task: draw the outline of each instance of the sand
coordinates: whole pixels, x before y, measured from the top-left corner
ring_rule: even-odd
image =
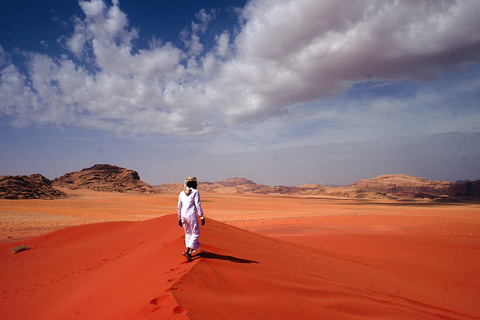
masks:
[[[480,204],[442,204],[312,197],[215,194],[202,194],[202,204],[208,221],[201,231],[202,248],[188,264],[181,254],[183,250],[183,229],[177,226],[175,210],[177,195],[142,195],[76,191],[73,198],[52,201],[32,200],[0,200],[0,308],[3,319],[299,319],[480,319],[480,276],[477,269],[480,264]],[[11,248],[24,244],[32,249],[13,254]]]

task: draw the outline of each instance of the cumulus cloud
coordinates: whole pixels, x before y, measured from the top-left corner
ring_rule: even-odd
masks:
[[[219,12],[202,10],[196,14],[196,20],[182,33],[185,49],[153,37],[148,50],[134,47],[140,32],[129,25],[127,17],[116,0],[109,7],[101,0],[83,1],[78,2],[84,15],[74,19],[74,32],[62,39],[67,54],[55,57],[29,52],[27,63],[28,74],[22,74],[0,47],[0,112],[10,118],[13,124],[21,126],[33,122],[63,124],[132,133],[204,134],[218,131],[227,126],[262,121],[290,113],[293,106],[333,96],[365,81],[429,80],[435,78],[441,70],[480,63],[480,4],[477,0],[363,1],[348,2],[332,0],[251,0],[241,12],[236,33],[223,32],[215,37],[215,46],[207,49],[201,38]]]
[[[322,98],[349,87],[353,83],[368,80],[424,79],[434,75],[438,68],[480,61],[480,34],[474,30],[480,26],[479,4],[473,1],[458,2],[448,1],[381,2],[377,1],[358,1],[346,4],[341,1],[300,1],[251,1],[244,11],[245,26],[236,39],[237,57],[226,67],[231,73],[230,77],[248,82],[253,96],[257,96],[261,102],[254,108],[246,106],[233,108],[232,114],[262,112],[269,108],[277,111],[279,106]]]

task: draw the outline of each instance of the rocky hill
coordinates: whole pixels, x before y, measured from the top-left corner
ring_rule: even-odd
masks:
[[[372,179],[366,179],[355,182],[350,186],[354,187],[358,187],[383,193],[396,198],[431,198],[446,197],[452,184],[451,182],[445,181],[434,181],[422,178],[401,174],[394,175],[382,175]]]
[[[53,187],[52,186],[52,181],[39,174],[34,174],[28,176],[24,175],[20,176],[6,176],[0,177],[0,199],[55,199],[68,197],[65,193]]]
[[[247,179],[234,177],[215,182],[204,182],[200,181],[198,187],[199,191],[211,193],[220,193],[251,194],[291,194],[289,195],[298,194],[323,194],[324,188],[319,185],[304,185],[296,187],[282,186],[270,186],[259,184]],[[154,186],[160,193],[171,194],[181,193],[183,185],[179,183],[168,183],[163,185]]]
[[[353,186],[340,186],[336,187],[325,187],[324,195],[335,197],[354,198],[361,199],[365,198],[366,199],[394,199],[395,197],[391,195],[388,195],[382,192],[377,191],[366,188]]]
[[[332,187],[324,187],[318,184],[309,184],[297,186],[270,186],[259,184],[244,178],[229,178],[221,181],[211,182],[199,182],[199,191],[210,193],[241,194],[271,194],[294,195],[321,195],[339,197],[376,199],[418,199],[475,198],[480,198],[480,180],[472,182],[453,183],[445,181],[434,181],[402,174],[395,175],[382,175],[372,179],[366,179],[358,181],[348,186]],[[97,164],[80,171],[68,173],[51,181],[39,174],[28,176],[10,176],[0,177],[0,198],[7,199],[53,199],[67,197],[65,193],[55,188],[64,188],[75,189],[84,188],[98,191],[115,192],[179,194],[184,186],[180,183],[169,183],[156,186],[152,186],[142,181],[136,171],[106,164]]]
[[[321,195],[339,197],[376,199],[427,199],[446,198],[453,183],[445,181],[433,181],[422,178],[399,174],[397,175],[384,175],[371,179],[360,180],[348,186],[330,187],[324,187],[318,184],[310,184],[298,186],[268,186],[256,183],[250,180],[243,178],[229,178],[225,180],[214,182],[199,182],[199,191],[215,193],[264,194],[307,195]],[[167,193],[172,194],[179,193],[182,189],[182,183],[169,183],[154,187],[161,193]]]
[[[140,180],[139,174],[135,171],[119,167],[106,164],[97,164],[89,168],[84,169],[80,171],[68,173],[60,177],[53,180],[53,186],[62,187],[73,189],[85,188],[98,191],[117,192],[140,193],[157,193],[158,191],[148,184]]]

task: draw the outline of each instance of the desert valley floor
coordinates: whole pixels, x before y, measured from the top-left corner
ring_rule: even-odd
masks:
[[[66,190],[72,197],[56,200],[0,200],[0,311],[3,319],[480,319],[480,203],[443,203],[305,196],[246,195],[202,193],[202,204],[207,220],[200,239],[202,246],[192,262],[187,263],[181,253],[184,249],[182,228],[178,227],[176,213],[177,195],[108,193],[85,190]],[[32,249],[13,254],[11,248],[25,244]]]

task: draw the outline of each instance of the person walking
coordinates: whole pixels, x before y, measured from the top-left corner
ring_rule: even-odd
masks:
[[[185,239],[186,251],[182,253],[189,261],[192,260],[192,255],[201,245],[198,239],[200,235],[200,229],[198,217],[200,215],[202,227],[205,223],[205,219],[201,205],[200,196],[197,190],[197,181],[196,177],[187,177],[184,182],[184,188],[180,193],[177,207],[179,226],[184,228],[185,234]]]

